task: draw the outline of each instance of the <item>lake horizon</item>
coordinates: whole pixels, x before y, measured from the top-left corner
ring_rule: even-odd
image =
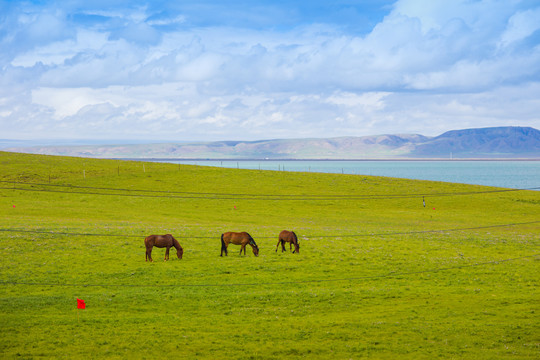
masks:
[[[329,173],[335,173],[351,175],[378,176],[419,180],[437,181],[518,189],[540,190],[540,159],[377,159],[361,159],[355,160],[321,159],[209,159],[140,158],[131,160],[139,161],[162,162],[180,164],[256,170],[298,172]]]

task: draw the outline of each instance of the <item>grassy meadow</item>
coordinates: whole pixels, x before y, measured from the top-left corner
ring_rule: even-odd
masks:
[[[0,332],[0,357],[4,359],[69,358],[146,359],[180,357],[190,359],[363,359],[540,359],[540,191],[509,191],[479,186],[352,175],[245,170],[180,165],[17,154],[0,152]],[[145,262],[144,237],[148,235],[173,233],[185,250],[181,261],[172,248],[169,262],[163,262],[164,249],[153,249],[154,263]],[[228,257],[220,257],[220,234],[226,231],[248,231],[261,249],[257,258],[248,246],[246,256],[238,255],[239,246],[230,245]],[[294,230],[300,238],[300,253],[275,251],[279,232],[284,229]],[[77,297],[86,301],[86,310],[77,310]]]

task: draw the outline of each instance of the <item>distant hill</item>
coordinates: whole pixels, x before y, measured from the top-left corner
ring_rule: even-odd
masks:
[[[489,128],[458,130],[450,131],[436,137],[428,137],[416,134],[402,135],[383,135],[359,137],[345,137],[321,139],[284,139],[252,141],[231,141],[119,145],[51,146],[13,147],[4,150],[18,152],[85,157],[106,158],[216,159],[387,159],[428,158],[540,158],[540,131],[529,127],[495,127]]]
[[[540,157],[540,131],[529,127],[496,127],[492,128],[458,130],[450,131],[436,137],[430,139],[424,143],[416,144],[415,150],[409,155],[419,157],[430,157],[435,156],[442,157],[446,157],[450,154],[455,157],[466,158],[488,158],[499,157],[503,158],[516,156],[523,157]]]

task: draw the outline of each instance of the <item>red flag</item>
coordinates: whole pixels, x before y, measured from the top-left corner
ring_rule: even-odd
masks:
[[[77,308],[80,309],[85,309],[85,301],[77,298]]]

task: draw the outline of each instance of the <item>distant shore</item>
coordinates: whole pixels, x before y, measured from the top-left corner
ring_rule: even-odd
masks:
[[[138,161],[168,161],[166,162],[175,161],[275,161],[344,161],[420,161],[450,161],[448,162],[457,161],[540,161],[540,158],[451,158],[453,159],[445,158],[367,158],[353,159],[345,158],[341,159],[325,158],[301,158],[303,159],[295,158],[141,158],[125,158],[122,157],[118,158],[108,158],[115,160]]]

